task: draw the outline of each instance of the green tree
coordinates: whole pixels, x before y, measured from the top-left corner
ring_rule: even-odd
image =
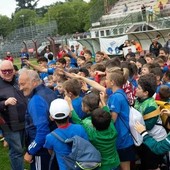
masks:
[[[11,32],[12,28],[12,26],[10,18],[9,18],[6,16],[0,15],[0,36],[1,34],[4,38],[5,37]]]
[[[38,0],[16,0],[17,4],[16,12],[17,11],[21,9],[35,9],[35,7],[36,7],[38,2],[40,1]]]
[[[24,9],[20,10],[14,14],[13,19],[13,23],[16,29],[19,28],[25,27],[27,26],[34,25],[36,21],[36,12],[33,10],[27,9]]]
[[[51,20],[55,20],[57,21],[58,29],[58,33],[62,35],[67,34],[67,33],[70,34],[77,32],[82,32],[86,31],[87,27],[88,24],[89,26],[88,14],[85,12],[88,11],[88,4],[82,0],[72,0],[72,2],[68,2],[61,4],[57,4],[51,7],[45,15],[46,20],[50,21]]]

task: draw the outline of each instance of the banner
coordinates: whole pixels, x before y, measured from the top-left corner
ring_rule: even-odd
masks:
[[[100,47],[101,51],[102,51],[109,55],[118,55],[122,54],[122,51],[119,50],[118,47],[123,44],[124,44],[125,40],[128,40],[128,36],[127,35],[123,36],[114,38],[99,38],[100,43]]]

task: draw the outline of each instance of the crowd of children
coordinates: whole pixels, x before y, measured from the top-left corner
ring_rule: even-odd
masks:
[[[166,48],[163,47],[159,49],[159,53],[156,58],[152,53],[148,53],[144,56],[140,56],[139,53],[133,57],[123,58],[117,57],[111,58],[101,51],[96,52],[94,61],[90,50],[86,49],[80,53],[66,46],[62,56],[54,60],[51,52],[46,56],[40,57],[37,61],[39,65],[34,65],[28,60],[24,62],[27,66],[37,70],[43,83],[51,89],[55,91],[58,97],[63,100],[51,104],[50,113],[58,126],[55,132],[65,138],[78,135],[88,140],[100,151],[102,159],[100,170],[130,170],[137,159],[141,161],[140,170],[146,170],[153,169],[157,170],[161,169],[161,165],[165,154],[170,150],[170,142],[164,144],[167,140],[169,141],[166,130],[162,125],[162,121],[159,115],[146,119],[144,127],[137,121],[135,129],[144,136],[144,141],[141,146],[135,147],[129,128],[129,106],[133,106],[144,116],[158,109],[157,100],[163,101],[168,103],[170,95],[170,58]],[[60,170],[67,170],[61,157],[71,152],[67,145],[58,141],[50,134],[46,136],[46,141],[44,147],[55,152]],[[159,147],[168,146],[160,152],[156,147],[156,142],[159,142]],[[163,112],[169,113],[167,110]],[[81,126],[73,124],[80,124]]]

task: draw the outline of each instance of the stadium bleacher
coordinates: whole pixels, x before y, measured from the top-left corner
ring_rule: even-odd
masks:
[[[146,10],[151,6],[153,7],[154,11],[159,12],[159,8],[158,7],[159,1],[155,0],[145,0],[141,1],[137,0],[119,0],[112,8],[109,13],[110,14],[104,15],[102,16],[102,20],[116,18],[118,18],[122,16],[126,16],[130,14],[131,13],[140,12],[141,10],[142,3],[143,4],[145,4],[146,8],[147,6]],[[124,4],[127,4],[128,8],[127,12],[123,12],[124,6]],[[166,6],[166,5],[168,1],[169,0],[161,0],[162,3]]]

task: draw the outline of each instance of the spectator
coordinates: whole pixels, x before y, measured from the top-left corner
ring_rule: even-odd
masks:
[[[141,7],[142,16],[142,20],[146,21],[146,7],[144,3]]]
[[[151,5],[150,8],[148,10],[148,21],[151,22],[153,21],[153,9]]]
[[[125,15],[128,10],[128,7],[126,3],[124,5],[123,12]]]
[[[76,56],[84,55],[84,53],[81,54],[81,50],[79,49],[80,45],[78,44],[75,45],[76,49],[75,50]]]
[[[56,65],[56,60],[54,58],[52,53],[48,54],[48,66],[52,67],[49,65]]]
[[[123,49],[123,48],[127,47],[131,45],[129,40],[126,40],[125,42],[118,47],[118,49],[122,51]]]
[[[5,56],[4,60],[8,60],[12,62],[13,64],[14,60],[14,59],[10,52],[7,52],[6,54],[6,58]]]
[[[128,59],[131,57],[135,57],[135,53],[131,51],[133,50],[130,48],[128,48],[128,53],[127,53],[125,58]]]
[[[57,59],[63,58],[62,57],[66,52],[63,48],[63,46],[61,44],[59,47],[59,51],[57,55]]]
[[[21,68],[26,67],[27,67],[27,64],[23,61],[28,60],[29,60],[29,54],[27,52],[26,48],[22,48],[21,51],[20,55],[21,63]]]
[[[24,159],[29,163],[30,163],[31,170],[36,170],[34,169],[43,170],[47,170],[49,167],[50,156],[47,150],[48,149],[43,148],[43,146],[45,142],[45,138],[48,133],[50,133],[50,130],[52,130],[57,127],[49,121],[49,107],[52,100],[56,99],[56,97],[55,92],[54,92],[50,89],[46,87],[42,84],[38,74],[36,71],[30,70],[24,69],[26,70],[21,70],[19,77],[19,80],[20,90],[22,90],[24,94],[24,96],[28,97],[28,106],[26,116],[26,122],[25,126],[26,130],[26,135],[27,151],[25,154]]]
[[[21,91],[20,91],[14,75],[15,74],[13,65],[11,61],[5,60],[1,62],[0,69],[0,91],[1,89],[0,98],[0,109],[1,115],[3,119],[6,123],[1,125],[2,131],[3,129],[3,134],[9,146],[9,155],[10,159],[11,167],[12,170],[24,170],[23,156],[24,138],[24,132],[25,116],[27,105],[26,99],[25,98]]]
[[[136,49],[137,52],[141,53],[143,50],[142,49],[142,45],[141,47],[140,43],[136,42],[135,40],[131,40],[131,44],[134,45],[135,45]]]
[[[163,14],[163,11],[164,7],[162,2],[160,0],[158,7],[160,10],[160,15],[162,18]]]
[[[48,55],[51,54],[53,55],[53,53],[49,51],[51,50],[48,48],[46,48],[46,53],[44,55],[45,58],[48,59]]]
[[[154,39],[153,39],[149,49],[150,54],[151,52],[156,58],[159,54],[160,47],[161,49],[162,47],[162,46],[158,41],[156,38]]]

